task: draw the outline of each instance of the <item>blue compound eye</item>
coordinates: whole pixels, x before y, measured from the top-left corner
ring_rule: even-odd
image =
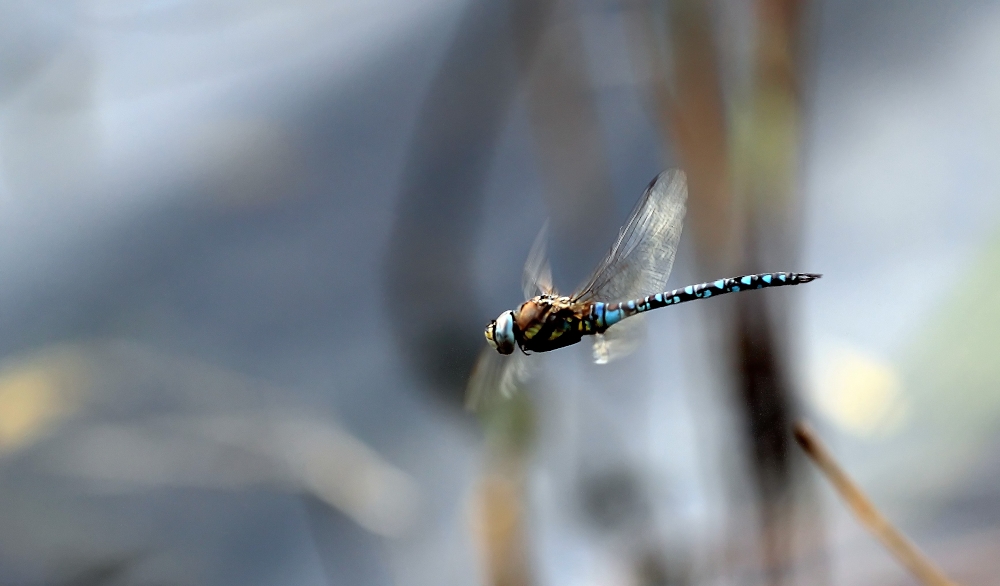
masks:
[[[498,352],[502,354],[512,354],[516,346],[516,339],[514,333],[514,320],[512,311],[506,311],[499,316],[493,325],[493,343]]]

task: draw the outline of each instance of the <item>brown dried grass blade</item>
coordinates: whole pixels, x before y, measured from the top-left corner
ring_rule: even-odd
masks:
[[[806,454],[821,471],[862,525],[874,536],[922,583],[929,586],[957,586],[956,582],[951,581],[943,572],[885,517],[881,513],[861,489],[844,471],[837,462],[832,454],[805,422],[800,421],[794,427],[794,438]]]

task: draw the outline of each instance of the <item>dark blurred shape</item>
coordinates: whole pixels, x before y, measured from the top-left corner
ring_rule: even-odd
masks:
[[[750,127],[745,136],[737,135],[735,167],[743,173],[740,188],[747,204],[743,224],[745,263],[748,269],[786,264],[795,260],[798,246],[798,210],[795,192],[799,142],[799,46],[805,2],[798,0],[758,0],[756,40],[753,64],[753,91],[747,113]],[[796,488],[788,445],[788,431],[796,413],[787,358],[788,321],[786,305],[770,304],[760,295],[741,299],[733,326],[739,370],[738,395],[743,407],[754,478],[760,502],[764,561],[771,585],[784,583],[788,578],[795,532],[792,493]]]
[[[656,550],[651,550],[641,557],[636,566],[638,570],[636,581],[639,586],[681,586],[692,583],[691,572],[685,560],[673,559]]]
[[[78,568],[67,572],[67,578],[54,582],[53,586],[103,586],[115,584],[133,583],[124,578],[138,561],[140,556],[131,556],[109,560],[84,567]]]
[[[729,150],[731,146],[719,69],[708,7],[700,0],[681,0],[667,4],[668,30],[661,26],[662,19],[654,2],[647,0],[632,2],[629,22],[634,43],[632,49],[643,76],[649,79],[649,89],[663,138],[676,154],[680,168],[687,174],[689,193],[686,232],[694,237],[696,254],[700,265],[714,275],[728,274],[734,269],[738,239],[734,233],[735,215],[730,179],[731,167]],[[672,52],[667,56],[661,46],[668,42]]]
[[[429,91],[410,148],[387,265],[387,293],[400,346],[414,367],[435,389],[451,399],[460,398],[476,352],[482,347],[481,330],[485,323],[472,287],[472,246],[480,229],[502,230],[504,222],[533,222],[513,210],[501,218],[482,218],[483,190],[496,145],[522,80],[526,80],[528,105],[556,235],[584,253],[573,258],[599,253],[593,234],[607,232],[613,208],[610,175],[573,2],[512,0],[472,4],[467,8],[455,38]],[[442,299],[463,300],[443,304]]]
[[[631,527],[643,525],[652,511],[646,495],[633,469],[622,468],[598,473],[592,473],[582,481],[581,492],[582,505],[588,519],[603,531],[612,532],[624,531]]]
[[[738,237],[732,229],[737,217],[733,204],[730,151],[732,144],[731,130],[728,125],[718,54],[715,47],[708,4],[699,0],[682,0],[669,3],[670,40],[673,51],[673,85],[667,88],[666,72],[654,72],[654,89],[664,135],[670,137],[682,167],[688,175],[689,193],[687,223],[696,242],[695,255],[706,274],[720,275],[732,272],[738,249]]]
[[[402,177],[402,187],[386,265],[386,297],[399,346],[414,370],[422,375],[434,390],[456,405],[462,405],[466,379],[483,342],[481,332],[485,322],[476,302],[473,284],[473,244],[482,224],[483,189],[498,139],[519,84],[520,74],[508,61],[513,40],[523,60],[533,54],[553,2],[527,0],[471,2],[457,27],[457,35],[431,85],[418,120]]]
[[[709,3],[698,0],[679,0],[668,5],[670,59],[660,54],[656,11],[650,2],[638,2],[636,27],[640,58],[650,65],[651,88],[665,136],[670,137],[689,178],[689,225],[694,236],[699,272],[711,279],[722,274],[780,270],[794,259],[798,222],[793,193],[798,131],[797,40],[801,34],[803,3],[797,0],[760,0],[755,4],[754,46],[746,48],[750,64],[749,87],[741,87],[737,80],[723,79]],[[733,371],[731,396],[743,429],[761,522],[760,532],[763,560],[771,585],[785,582],[794,528],[791,513],[794,480],[787,448],[788,426],[795,412],[782,343],[787,322],[783,307],[771,306],[759,295],[749,294],[723,304],[711,319],[730,349]]]
[[[594,95],[594,84],[587,70],[588,65],[577,12],[579,7],[575,2],[563,0],[554,4],[551,26],[547,27],[534,54],[527,53],[528,47],[518,43],[520,65],[527,79],[528,105],[547,201],[555,235],[575,252],[573,259],[587,259],[603,252],[608,244],[593,236],[611,232],[614,208],[606,141],[603,136]]]
[[[765,565],[773,573],[771,579],[774,584],[782,582],[782,566],[789,561],[792,530],[790,513],[792,493],[794,489],[787,433],[791,423],[791,390],[786,379],[786,368],[777,358],[774,335],[760,296],[746,295],[738,303],[735,323],[737,370],[736,389],[738,405],[742,407],[752,473],[759,498]]]

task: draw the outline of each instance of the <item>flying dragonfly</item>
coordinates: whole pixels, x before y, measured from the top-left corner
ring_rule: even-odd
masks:
[[[484,349],[468,383],[466,405],[473,410],[494,395],[509,396],[520,384],[528,373],[526,356],[530,353],[551,351],[578,343],[586,336],[594,337],[594,362],[605,363],[630,351],[635,345],[635,320],[622,320],[654,309],[735,292],[806,283],[819,278],[821,274],[786,272],[764,273],[725,278],[664,292],[676,253],[686,209],[687,185],[684,172],[671,170],[660,174],[649,184],[609,252],[582,287],[570,296],[560,296],[554,288],[546,252],[546,230],[541,231],[532,248],[524,267],[522,286],[526,301],[516,309],[506,311],[486,326],[485,336],[490,348]],[[519,348],[521,355],[513,355]]]

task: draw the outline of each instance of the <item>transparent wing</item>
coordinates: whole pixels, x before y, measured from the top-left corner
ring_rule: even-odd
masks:
[[[575,301],[591,301],[620,302],[664,291],[671,270],[681,232],[686,209],[687,190],[686,177],[682,171],[670,170],[662,173],[653,180],[637,204],[607,256],[598,266],[588,281],[573,297]]]
[[[548,222],[546,221],[536,238],[527,258],[522,275],[522,291],[526,300],[542,294],[554,294],[551,271],[547,253],[548,231]]]
[[[511,397],[523,387],[530,374],[528,357],[516,352],[510,355],[501,355],[495,349],[488,347],[483,349],[471,374],[467,387],[465,405],[466,409],[473,411],[480,411],[495,401]]]
[[[605,364],[630,354],[639,346],[645,335],[646,327],[644,315],[637,315],[616,324],[603,333],[594,336],[593,347],[593,361],[598,364]]]

